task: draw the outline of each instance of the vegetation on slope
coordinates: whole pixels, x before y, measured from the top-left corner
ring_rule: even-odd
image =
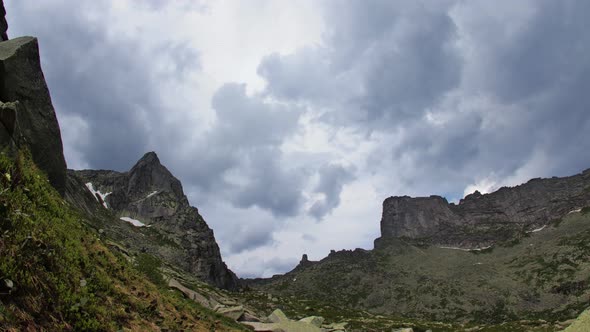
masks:
[[[176,330],[187,329],[195,331],[217,331],[242,330],[239,325],[223,318],[172,292],[164,291],[148,280],[159,281],[153,269],[146,269],[147,276],[140,273],[123,257],[108,250],[97,235],[91,232],[82,220],[81,215],[67,205],[29,158],[20,153],[15,162],[2,153],[0,162],[0,330],[14,331],[37,330],[115,331],[120,330],[142,331],[166,329]]]
[[[417,318],[429,321],[439,321],[491,327],[513,322],[520,326],[526,321],[527,327],[520,330],[544,329],[559,330],[569,320],[590,306],[590,264],[587,259],[590,254],[590,215],[584,210],[568,214],[562,221],[537,232],[528,234],[517,242],[506,246],[498,245],[488,250],[471,252],[435,247],[415,247],[399,239],[378,250],[369,251],[361,250],[336,252],[321,261],[303,269],[297,269],[284,276],[278,276],[268,280],[250,281],[253,288],[284,297],[295,296],[305,299],[324,302],[351,309],[365,309],[375,314]]]

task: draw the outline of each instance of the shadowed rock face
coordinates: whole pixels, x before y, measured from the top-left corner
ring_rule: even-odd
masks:
[[[525,184],[510,188],[504,187],[493,193],[483,195],[477,192],[467,196],[457,204],[450,204],[442,197],[436,196],[412,198],[407,196],[387,198],[384,202],[381,224],[381,238],[376,241],[377,247],[385,238],[406,238],[420,240],[428,244],[444,245],[470,248],[485,247],[499,241],[507,240],[516,235],[525,233],[544,226],[573,210],[590,205],[590,169],[580,174],[564,178],[534,179]]]
[[[3,2],[3,0],[0,0],[0,41],[3,41],[8,40],[7,32],[8,28],[8,24],[6,19],[5,17],[6,13],[5,8]]]
[[[66,173],[66,168],[59,126],[40,64],[38,44],[37,39],[32,37],[21,37],[14,39],[0,42],[0,148],[7,148],[11,152],[25,148],[29,149],[36,165],[47,174],[52,185],[63,195],[65,191]],[[4,31],[0,23],[0,32]]]
[[[237,289],[237,278],[227,267],[221,258],[220,252],[213,233],[195,207],[191,207],[179,181],[162,165],[154,152],[149,152],[142,157],[130,171],[123,173],[113,171],[97,170],[70,171],[68,187],[73,192],[67,195],[68,200],[84,206],[83,195],[88,196],[89,192],[85,187],[85,183],[92,183],[93,188],[104,194],[111,193],[104,199],[109,209],[119,217],[127,217],[138,220],[149,226],[149,231],[157,235],[159,242],[132,229],[123,221],[117,220],[121,228],[116,231],[106,230],[111,235],[130,248],[149,252],[159,257],[165,262],[186,271],[215,286],[227,289]],[[89,209],[79,205],[84,211]],[[103,206],[97,208],[106,210]]]

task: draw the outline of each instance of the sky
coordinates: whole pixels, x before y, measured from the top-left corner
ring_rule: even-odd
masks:
[[[65,156],[70,169],[112,169],[127,172],[145,152],[156,151],[162,163],[183,183],[184,191],[214,231],[226,264],[241,277],[266,277],[291,270],[305,252],[312,261],[325,257],[331,249],[371,248],[378,235],[382,200],[395,195],[425,196],[436,194],[454,202],[477,189],[484,193],[526,182],[529,178],[572,175],[590,167],[590,1],[581,0],[525,0],[519,1],[455,0],[252,0],[246,1],[128,0],[6,0],[9,38],[31,34],[39,38],[42,65],[61,127]]]

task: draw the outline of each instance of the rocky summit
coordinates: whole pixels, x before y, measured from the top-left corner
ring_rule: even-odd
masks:
[[[495,192],[482,195],[477,191],[467,196],[457,204],[449,203],[445,198],[438,196],[412,198],[407,196],[387,198],[384,202],[381,223],[381,238],[376,240],[376,247],[387,238],[405,238],[414,242],[471,249],[485,248],[500,242],[510,240],[546,226],[571,211],[590,205],[590,169],[573,176],[561,178],[533,179],[526,183],[512,188],[504,187]]]
[[[113,213],[116,219],[104,225],[104,217],[97,220],[96,226],[130,250],[153,254],[169,265],[183,270],[215,286],[227,289],[237,289],[237,277],[229,270],[221,258],[219,248],[215,240],[213,232],[199,213],[197,208],[190,206],[181,184],[160,161],[155,152],[148,152],[127,172],[120,172],[101,170],[69,171],[67,199],[83,210],[94,213]]]

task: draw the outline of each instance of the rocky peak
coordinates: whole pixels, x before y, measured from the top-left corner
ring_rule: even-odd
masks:
[[[133,166],[131,170],[136,169],[134,168],[149,167],[163,167],[161,164],[156,152],[151,151],[146,153],[145,153],[143,157],[139,159],[135,166]]]
[[[173,194],[173,199],[189,204],[185,201],[182,186],[179,180],[175,178],[167,168],[161,164],[156,152],[148,152],[132,167],[128,173],[129,182],[126,189],[126,195],[133,199],[140,199],[154,193],[161,193],[165,192]]]
[[[573,210],[590,205],[590,172],[587,170],[580,174],[564,178],[534,179],[525,184],[510,188],[504,187],[490,194],[482,194],[477,191],[467,196],[457,205],[448,203],[446,199],[440,196],[420,197],[414,198],[407,196],[387,198],[384,202],[381,224],[381,238],[406,238],[437,245],[453,246],[472,249],[488,246],[500,241],[504,241],[546,225]],[[376,241],[377,244],[385,241]]]
[[[103,194],[108,207],[120,220],[116,220],[116,227],[107,231],[130,248],[151,253],[159,257],[165,262],[192,274],[207,282],[222,288],[233,289],[237,288],[237,278],[227,267],[221,258],[220,251],[212,231],[195,207],[191,207],[180,183],[160,161],[155,152],[147,152],[128,172],[122,173],[111,171],[97,171],[89,170],[70,172],[72,176],[79,180],[72,179],[71,183],[86,184],[91,183],[93,189]],[[149,225],[149,231],[145,234],[141,234],[127,223],[132,222],[136,225]]]

